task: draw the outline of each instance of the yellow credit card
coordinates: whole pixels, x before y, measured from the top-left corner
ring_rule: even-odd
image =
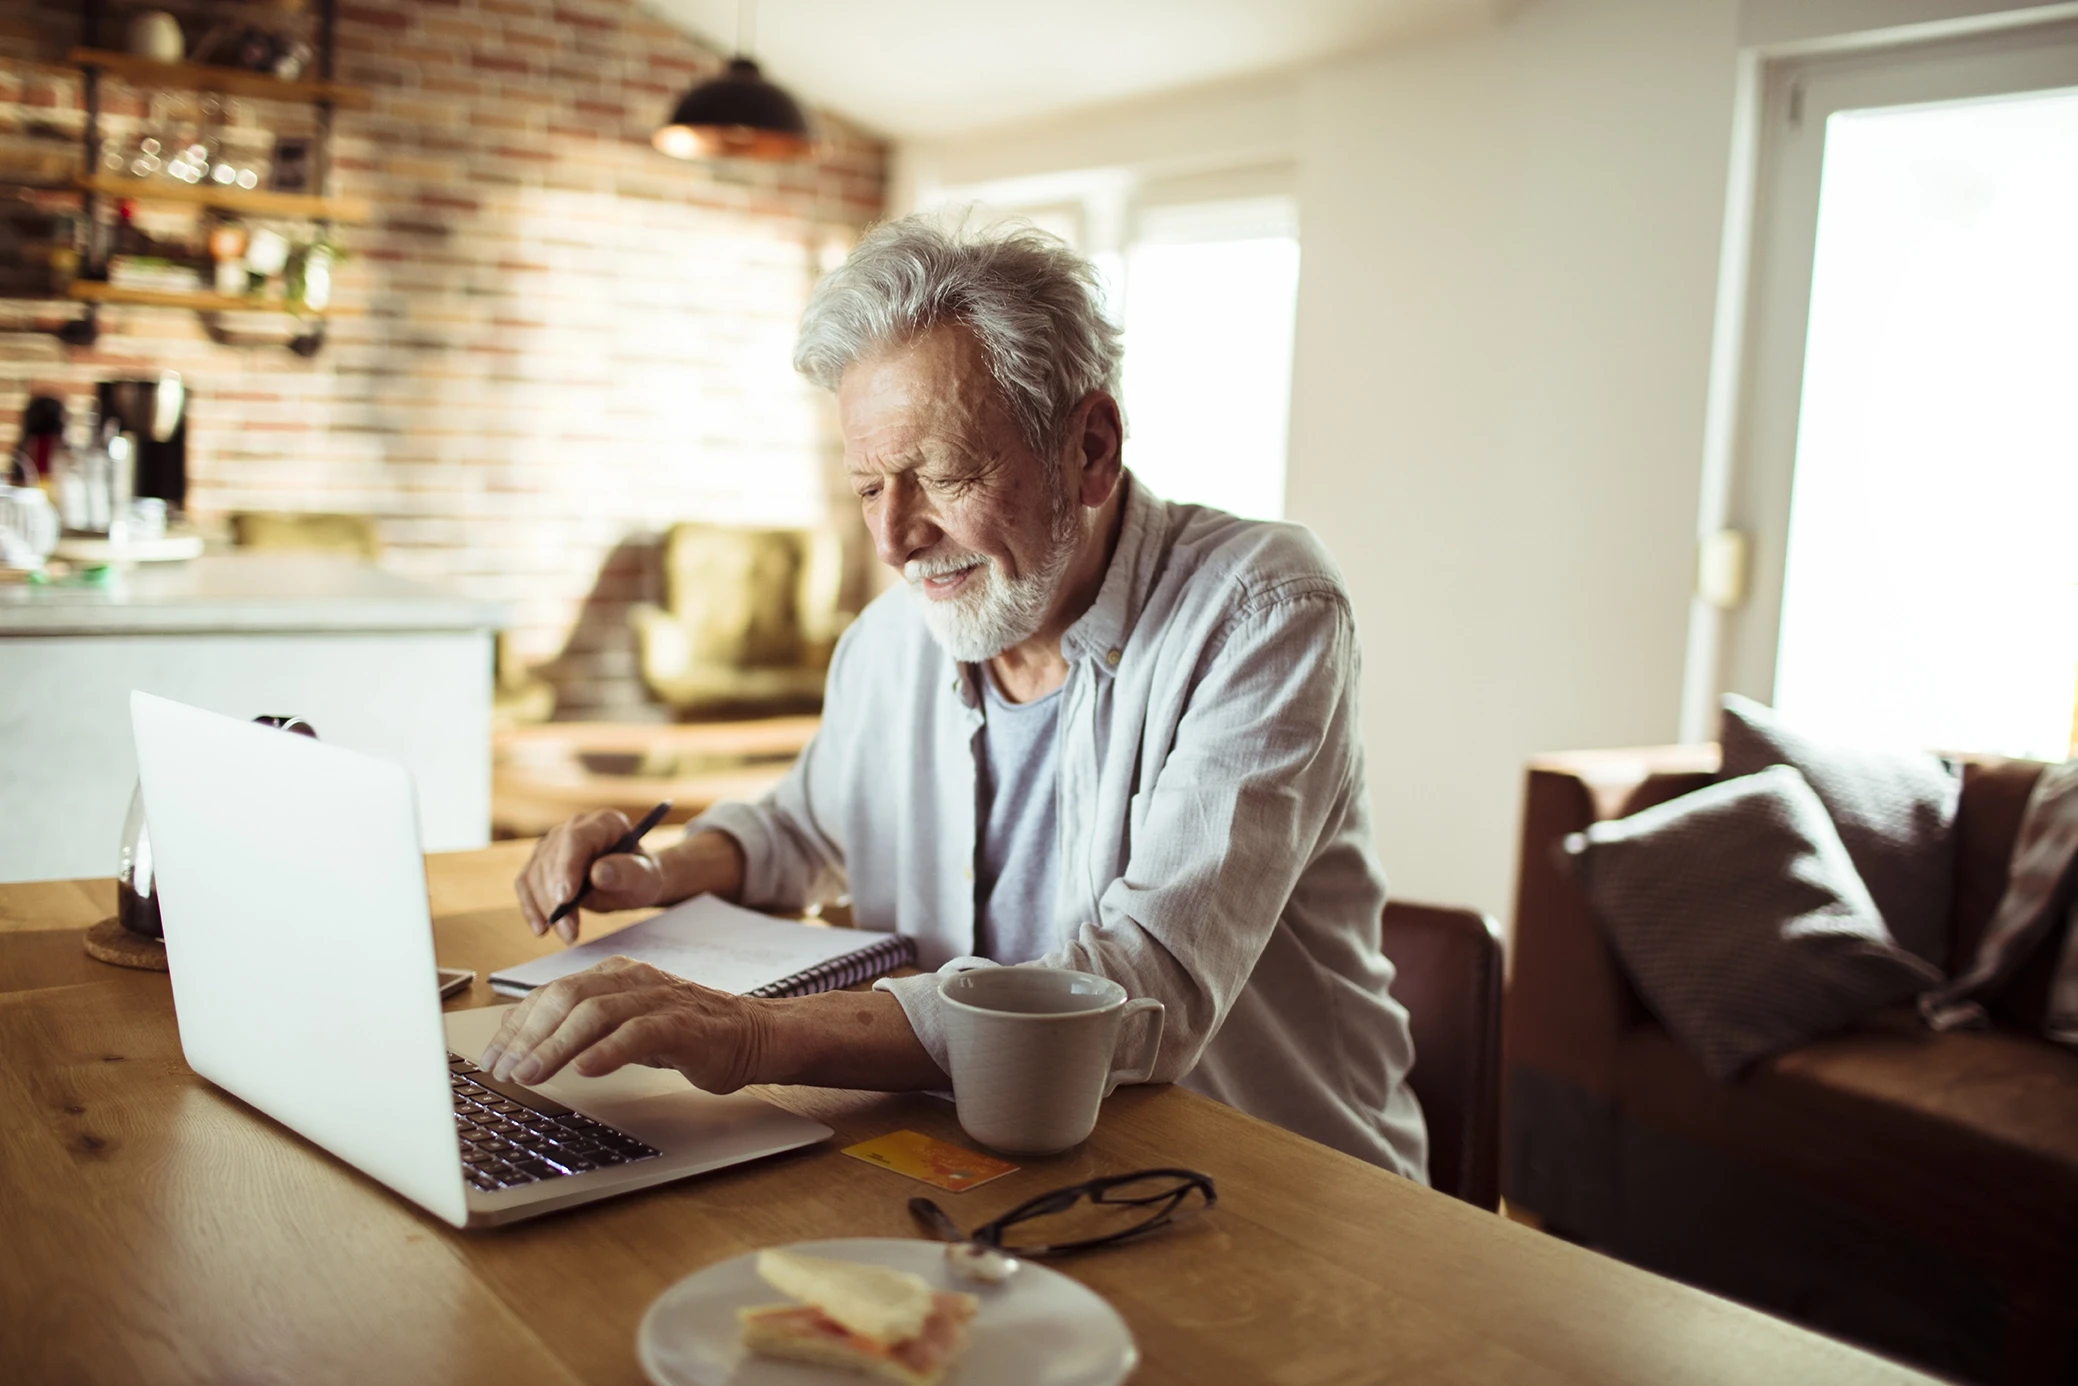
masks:
[[[1021,1168],[1015,1164],[939,1140],[915,1131],[901,1130],[844,1149],[842,1153],[956,1193],[969,1189]]]

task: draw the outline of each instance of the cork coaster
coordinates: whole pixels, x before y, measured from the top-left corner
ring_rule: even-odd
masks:
[[[124,967],[161,972],[168,971],[165,948],[162,941],[146,938],[123,927],[112,915],[88,929],[85,935],[84,948],[89,956],[106,963]]]

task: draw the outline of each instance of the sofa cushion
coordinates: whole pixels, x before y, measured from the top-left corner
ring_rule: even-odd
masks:
[[[1742,779],[1716,784],[1620,820],[1600,822],[1564,840],[1568,855],[1627,972],[1649,1006],[1717,1079],[1730,1079],[1755,1060],[1844,1027],[1881,1006],[1907,998],[1940,980],[1936,968],[1895,946],[1818,798],[1794,767],[1776,766]]]
[[[2012,855],[2029,799],[2047,766],[2039,761],[1980,757],[1963,763],[1964,784],[1957,824],[1956,882],[1949,973],[1958,974],[1971,965],[2010,882]],[[2060,945],[2050,943],[2029,959],[2007,987],[1986,999],[1986,1008],[1995,1024],[2033,1034],[2040,1033],[2046,1014],[2049,986]]]
[[[1909,1007],[1897,1007],[1843,1033],[1757,1063],[1744,1082],[1728,1088],[1706,1082],[1698,1062],[1657,1026],[1636,1027],[1620,1044],[1617,1085],[1619,1106],[1641,1121],[1751,1162],[1943,1244],[1989,1268],[2078,1271],[2078,1101],[2078,1056],[2040,1039],[2003,1032],[1931,1032]]]
[[[1949,962],[1948,932],[1955,871],[1955,825],[1961,788],[1959,776],[1932,754],[1887,752],[1827,744],[1790,730],[1768,706],[1730,693],[1723,698],[1721,777],[1732,780],[1781,763],[1798,768],[1825,806],[1852,861],[1895,941],[1908,951],[1942,968]]]

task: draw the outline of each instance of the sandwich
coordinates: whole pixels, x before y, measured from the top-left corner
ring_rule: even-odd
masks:
[[[901,1386],[936,1386],[967,1346],[968,1326],[979,1306],[971,1294],[934,1291],[922,1277],[895,1269],[778,1250],[760,1251],[755,1270],[769,1285],[801,1302],[748,1307],[738,1311],[743,1346],[753,1354],[843,1368]]]

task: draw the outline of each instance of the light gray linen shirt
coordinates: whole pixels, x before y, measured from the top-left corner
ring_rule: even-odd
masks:
[[[1388,993],[1395,971],[1379,950],[1385,879],[1372,844],[1358,717],[1358,650],[1347,591],[1334,562],[1307,530],[1159,500],[1130,476],[1120,539],[1095,603],[1062,638],[1069,674],[1061,692],[1055,914],[1059,945],[1032,964],[1090,970],[1164,1003],[1166,1027],[1155,1074],[1373,1163],[1426,1181],[1426,1130],[1405,1078],[1414,1060],[1405,1011]],[[830,668],[822,728],[782,782],[758,804],[719,804],[688,827],[729,832],[745,849],[745,904],[790,911],[849,892],[859,926],[913,936],[927,970],[989,965],[975,957],[976,763],[983,720],[975,669],[955,663],[929,635],[913,593],[901,587],[874,601],[842,638]],[[878,983],[897,997],[924,1047],[949,1071],[934,974]]]

